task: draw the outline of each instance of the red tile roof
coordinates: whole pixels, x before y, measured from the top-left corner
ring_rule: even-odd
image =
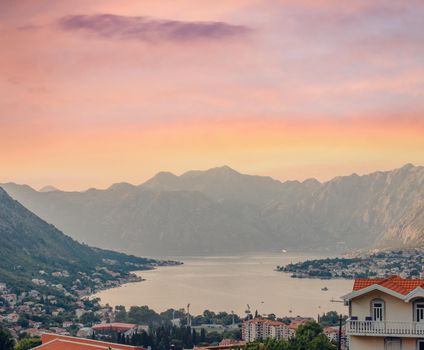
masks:
[[[45,333],[41,335],[42,344],[34,349],[53,350],[145,350],[144,348],[106,342],[89,339],[66,336],[55,334]]]
[[[294,320],[289,324],[289,328],[295,330],[297,330],[298,327],[306,323],[309,320],[304,319],[302,320]]]
[[[265,324],[273,326],[285,326],[285,324],[283,322],[275,321],[267,319],[261,318],[257,317],[259,318],[256,318],[245,322],[250,323]]]
[[[326,334],[338,333],[339,332],[337,328],[331,327],[327,327],[323,329],[323,333]]]
[[[424,288],[424,279],[405,279],[398,276],[393,276],[388,278],[374,279],[356,279],[353,287],[353,291],[357,291],[363,289],[372,285],[377,284],[381,286],[392,290],[402,295],[406,295],[419,286]]]

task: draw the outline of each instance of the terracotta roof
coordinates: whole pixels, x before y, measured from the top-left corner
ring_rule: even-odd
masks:
[[[419,286],[424,288],[424,279],[405,279],[398,276],[391,276],[393,277],[378,279],[356,279],[353,287],[353,291],[357,291],[363,289],[372,285],[377,284],[381,286],[392,290],[402,295],[406,295]]]
[[[74,337],[48,333],[45,333],[41,335],[42,344],[34,349],[55,350],[144,350],[144,348],[106,342],[89,339]]]
[[[284,326],[286,325],[282,322],[276,321],[260,318],[256,318],[245,322],[250,323],[258,323],[265,324],[273,326]]]
[[[289,325],[289,328],[292,329],[297,330],[297,328],[301,325],[305,324],[308,321],[306,320],[296,320],[292,321]]]
[[[337,329],[333,327],[327,327],[323,329],[323,333],[325,334],[338,333],[338,329]]]

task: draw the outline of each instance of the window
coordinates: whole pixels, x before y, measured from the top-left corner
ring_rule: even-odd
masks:
[[[384,301],[380,299],[376,299],[371,302],[371,316],[373,321],[383,321],[384,319]]]
[[[401,339],[399,338],[385,338],[385,350],[401,350]],[[418,349],[421,350],[421,349],[422,348]]]
[[[419,322],[424,322],[424,302],[422,299],[417,301],[414,304],[414,321]]]
[[[424,340],[418,340],[417,343],[417,350],[424,350]]]

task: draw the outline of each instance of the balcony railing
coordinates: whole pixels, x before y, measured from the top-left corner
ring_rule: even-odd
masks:
[[[346,324],[346,331],[348,335],[382,336],[402,336],[407,337],[424,336],[424,322],[409,322],[387,321],[368,321],[348,320]]]

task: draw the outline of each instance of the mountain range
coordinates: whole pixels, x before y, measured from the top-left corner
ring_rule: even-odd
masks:
[[[91,189],[81,192],[66,192],[51,188],[47,191],[37,191],[28,186],[9,183],[0,185],[14,198],[36,214],[75,239],[89,244],[139,255],[187,255],[228,254],[258,251],[278,251],[282,249],[311,250],[341,250],[374,247],[391,247],[416,246],[424,244],[424,167],[408,165],[398,169],[359,176],[355,174],[335,178],[324,183],[314,180],[281,182],[269,177],[244,175],[226,166],[202,171],[189,171],[180,176],[167,172],[162,172],[140,185],[121,183],[115,184],[105,190]]]

